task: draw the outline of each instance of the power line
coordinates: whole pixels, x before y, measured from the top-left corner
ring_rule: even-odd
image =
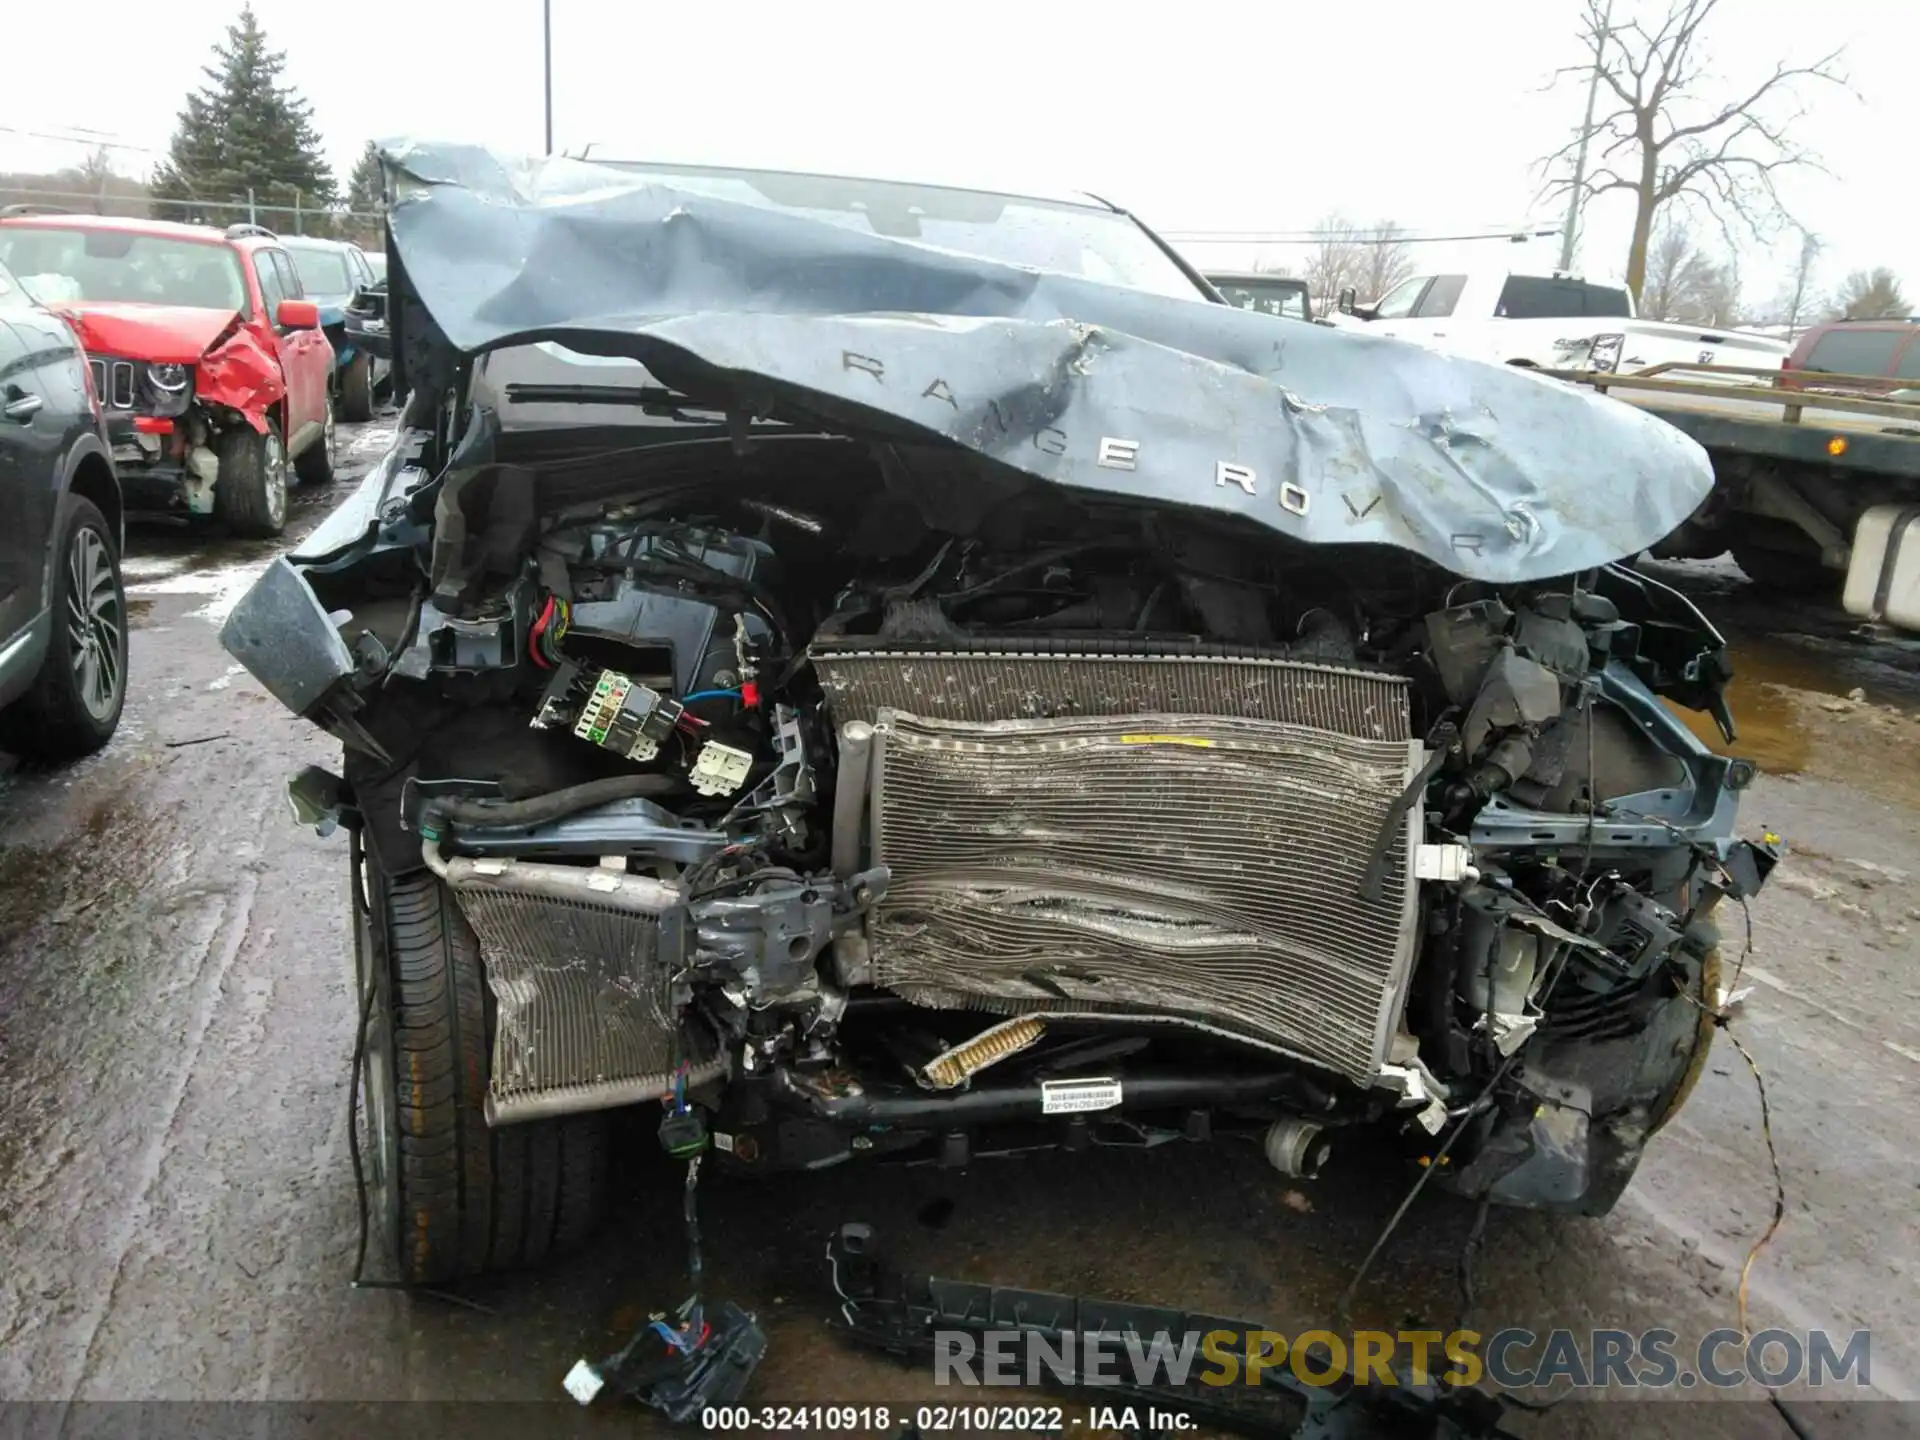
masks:
[[[153,155],[163,153],[148,147],[104,139],[105,132],[92,131],[76,127],[63,134],[41,131],[0,124],[0,131],[31,138],[83,145],[112,150],[124,150]]]

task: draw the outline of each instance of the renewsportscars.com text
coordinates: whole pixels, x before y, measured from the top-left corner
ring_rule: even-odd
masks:
[[[1077,1384],[1210,1385],[1259,1384],[1268,1372],[1285,1371],[1304,1384],[1324,1386],[1349,1373],[1358,1382],[1475,1385],[1486,1379],[1507,1390],[1565,1383],[1577,1388],[1736,1388],[1750,1381],[1776,1388],[1792,1384],[1865,1388],[1871,1384],[1871,1331],[1836,1334],[1767,1329],[1748,1336],[1732,1328],[1709,1331],[1689,1346],[1671,1329],[1533,1332],[1513,1327],[1488,1334],[1466,1330],[1355,1331],[1348,1335],[1317,1329],[1291,1337],[1265,1330],[1188,1332],[1179,1336],[1006,1330],[936,1332],[933,1366],[936,1384],[1031,1386],[1050,1380]]]

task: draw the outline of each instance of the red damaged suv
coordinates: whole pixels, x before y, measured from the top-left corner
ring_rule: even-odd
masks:
[[[244,224],[221,230],[152,220],[57,213],[0,213],[0,261],[32,296],[67,319],[83,345],[129,511],[219,517],[237,534],[266,537],[280,533],[287,518],[288,463],[301,480],[320,482],[331,477],[335,438],[329,386],[333,357],[314,304],[305,299],[292,260],[269,231]]]

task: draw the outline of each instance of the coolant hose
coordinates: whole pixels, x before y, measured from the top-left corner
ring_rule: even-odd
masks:
[[[578,812],[622,800],[654,797],[673,792],[681,784],[675,777],[652,773],[604,778],[515,801],[486,798],[439,799],[430,803],[421,815],[423,833],[449,823],[456,826],[517,827],[547,824]]]

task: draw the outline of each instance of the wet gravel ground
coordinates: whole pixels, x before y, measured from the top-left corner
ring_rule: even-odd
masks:
[[[133,687],[121,734],[103,755],[56,773],[0,772],[0,1399],[548,1399],[576,1355],[611,1351],[647,1310],[677,1301],[684,1286],[678,1183],[637,1128],[605,1242],[577,1261],[465,1291],[462,1303],[350,1287],[358,1220],[347,1147],[347,1066],[352,1040],[344,845],[291,825],[281,783],[300,764],[336,762],[331,742],[278,709],[217,647],[216,623],[278,546],[149,529],[129,541]],[[1910,645],[1849,643],[1837,621],[1771,604],[1725,565],[1671,569],[1735,638],[1743,745],[1768,768],[1744,806],[1746,824],[1783,833],[1794,852],[1756,905],[1736,1029],[1765,1075],[1788,1199],[1785,1225],[1751,1270],[1753,1324],[1872,1331],[1872,1390],[1886,1399],[1920,1400],[1920,1340],[1906,1322],[1920,1288],[1919,1104],[1920,654]],[[1340,1151],[1317,1183],[1283,1181],[1251,1149],[1186,1145],[934,1170],[848,1169],[760,1184],[711,1177],[701,1188],[711,1290],[758,1310],[772,1342],[752,1395],[762,1402],[857,1402],[932,1396],[924,1379],[843,1349],[828,1329],[824,1240],[842,1220],[870,1220],[905,1263],[950,1275],[1260,1317],[1287,1333],[1332,1322],[1340,1292],[1401,1195],[1360,1150]],[[1687,1110],[1653,1145],[1633,1189],[1604,1221],[1492,1211],[1466,1298],[1458,1269],[1473,1210],[1443,1196],[1422,1197],[1357,1296],[1354,1323],[1392,1328],[1665,1326],[1689,1340],[1734,1321],[1740,1264],[1773,1212],[1773,1187],[1752,1077],[1723,1041]],[[1789,1435],[1764,1407],[1658,1403],[1567,1406],[1509,1422],[1522,1435]],[[1803,1395],[1798,1410],[1819,1437],[1909,1433],[1918,1410],[1892,1405],[1823,1406]],[[294,495],[295,538],[339,500],[345,482]],[[364,470],[386,439],[377,422],[351,438],[346,477]]]

